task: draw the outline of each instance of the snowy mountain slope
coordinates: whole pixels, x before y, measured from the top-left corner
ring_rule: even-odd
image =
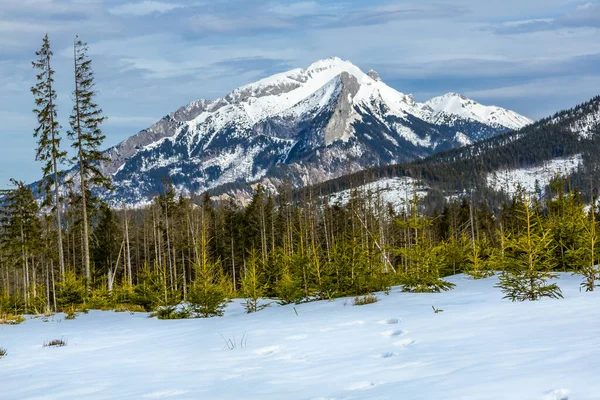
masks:
[[[487,201],[502,201],[501,196],[494,196],[500,192],[511,195],[519,185],[532,194],[538,189],[543,193],[547,184],[557,175],[568,178],[570,187],[590,196],[590,184],[598,181],[597,173],[600,169],[600,95],[571,109],[562,111],[520,129],[469,144],[469,138],[458,134],[454,137],[466,145],[431,155],[423,159],[397,165],[386,165],[327,181],[312,190],[334,198],[342,196],[359,183],[365,186],[379,188],[375,191],[383,193],[388,182],[418,179],[420,187],[427,188],[427,192],[434,194],[428,201],[439,206],[445,197],[460,197],[475,191],[475,196]],[[388,195],[395,193],[393,187]],[[497,200],[490,200],[491,195]]]
[[[543,192],[545,187],[549,184],[551,180],[559,176],[567,178],[581,166],[583,161],[581,153],[569,157],[552,159],[540,165],[526,168],[512,169],[506,169],[495,171],[487,175],[487,185],[497,191],[506,193],[512,195],[516,194],[519,187],[530,193],[534,193],[538,189]]]
[[[254,314],[245,314],[240,299],[230,303],[223,317],[191,320],[158,320],[139,314],[92,311],[68,322],[61,313],[45,322],[34,318],[16,326],[0,326],[0,344],[9,354],[0,360],[0,396],[3,400],[56,399],[206,399],[315,400],[319,399],[376,400],[404,399],[419,400],[445,399],[494,400],[597,400],[600,392],[600,361],[597,356],[600,349],[600,292],[580,292],[581,277],[562,273],[558,282],[565,299],[517,303],[503,300],[495,278],[475,280],[461,275],[447,278],[458,286],[452,291],[438,294],[411,294],[392,289],[389,296],[378,293],[379,302],[359,307],[351,305],[352,298],[285,306],[273,305]],[[69,344],[61,348],[43,348],[43,342],[63,337]],[[226,348],[223,338],[236,340],[237,347],[231,351]],[[432,306],[445,311],[435,314]]]
[[[154,125],[105,152],[111,160],[104,167],[106,172],[113,176],[116,191],[105,196],[112,202],[144,203],[161,190],[163,177],[170,176],[179,191],[198,193],[232,183],[262,181],[273,188],[285,183],[298,187],[319,182],[369,167],[405,162],[447,149],[481,140],[530,123],[528,119],[513,112],[493,107],[486,107],[462,97],[456,102],[457,95],[442,96],[425,103],[417,103],[412,96],[401,93],[386,85],[374,70],[366,74],[350,62],[334,58],[315,62],[305,70],[297,69],[272,76],[239,88],[222,98],[213,101],[197,100],[168,115]]]
[[[476,121],[486,125],[503,127],[515,130],[532,123],[533,121],[512,111],[494,106],[485,106],[456,93],[450,93],[431,99],[424,103],[425,107],[433,110],[428,120],[440,123],[446,122],[451,123],[458,119],[464,119]]]
[[[415,194],[420,198],[424,197],[427,193],[428,188],[423,186],[419,181],[408,177],[400,177],[396,178],[386,178],[345,190],[337,192],[327,196],[327,199],[330,204],[347,204],[351,198],[353,193],[357,193],[364,197],[369,198],[375,210],[386,210],[386,206],[390,204],[399,212],[406,209],[409,205],[409,202],[413,199]]]

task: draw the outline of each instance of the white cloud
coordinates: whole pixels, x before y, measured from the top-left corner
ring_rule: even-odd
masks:
[[[150,0],[145,0],[145,1],[134,3],[128,3],[118,6],[110,8],[109,12],[116,15],[127,16],[143,16],[155,13],[159,13],[163,14],[176,9],[184,7],[183,5],[179,4],[162,2]]]

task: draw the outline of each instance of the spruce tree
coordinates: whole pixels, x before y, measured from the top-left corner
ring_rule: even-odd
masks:
[[[270,261],[275,267],[279,274],[274,290],[277,297],[282,305],[300,302],[303,298],[302,285],[302,281],[300,277],[294,275],[292,271],[290,257],[279,247],[272,255]]]
[[[89,291],[91,282],[88,209],[90,202],[88,191],[93,187],[110,189],[110,179],[104,176],[101,170],[101,163],[108,160],[99,150],[105,138],[100,127],[105,119],[100,108],[94,101],[96,94],[94,80],[94,74],[91,67],[91,60],[88,56],[88,49],[87,44],[76,38],[74,45],[74,65],[75,87],[73,94],[74,105],[70,120],[71,130],[67,133],[73,141],[72,147],[77,151],[73,159],[79,166],[80,191],[82,198],[83,248],[84,253],[83,258],[86,283],[86,287]]]
[[[100,208],[100,212],[98,218],[98,222],[94,231],[94,249],[93,253],[95,266],[103,273],[113,275],[118,267],[114,264],[121,252],[121,245],[123,241],[123,234],[120,227],[118,215],[108,205],[103,203]]]
[[[244,306],[247,312],[250,313],[256,312],[268,306],[259,304],[261,298],[264,298],[266,290],[266,286],[263,282],[263,278],[264,278],[259,266],[259,258],[253,248],[247,256],[244,274],[241,283],[241,290],[243,298],[245,299]]]
[[[435,243],[432,239],[429,231],[432,223],[430,219],[420,215],[418,208],[419,200],[416,194],[411,201],[411,215],[405,220],[396,219],[396,223],[408,233],[407,242],[401,247],[396,248],[396,254],[403,258],[404,263],[400,281],[404,291],[413,292],[437,292],[451,290],[455,285],[440,278],[440,271],[444,265],[444,248],[442,244]]]
[[[3,205],[0,216],[0,225],[2,228],[2,243],[8,251],[8,255],[16,263],[18,259],[22,268],[22,277],[24,285],[23,290],[23,298],[26,310],[28,304],[31,299],[29,290],[35,286],[31,262],[31,258],[40,245],[39,241],[40,235],[40,222],[37,216],[39,210],[31,189],[22,182],[11,179],[14,188],[0,192],[0,194],[3,198]]]
[[[556,194],[554,198],[546,202],[549,216],[551,223],[552,238],[556,245],[553,251],[555,259],[555,268],[561,271],[566,271],[572,267],[573,261],[571,257],[576,246],[577,239],[584,225],[585,214],[583,205],[579,198],[579,194],[573,191],[565,192],[566,181],[562,178],[558,177],[551,183],[551,187]]]
[[[572,262],[577,272],[583,274],[584,280],[581,287],[588,291],[594,291],[595,287],[599,286],[598,282],[600,279],[600,272],[597,264],[598,258],[598,243],[600,239],[597,230],[595,197],[593,197],[588,217],[579,219],[575,223],[582,227],[578,232],[576,239],[576,248],[572,249],[567,252],[568,257]]]
[[[196,277],[187,296],[187,300],[196,314],[204,318],[223,315],[223,311],[226,303],[226,294],[225,289],[219,280],[220,276],[218,272],[220,269],[220,262],[202,261],[200,265],[193,264],[196,273]]]
[[[210,240],[208,236],[208,220],[203,218],[199,243],[199,248],[200,264],[194,264],[194,269],[196,273],[196,278],[188,295],[187,299],[195,313],[205,318],[213,316],[219,316],[223,315],[223,310],[225,306],[226,300],[224,289],[222,285],[219,281],[219,274],[218,272],[221,268],[220,261],[213,262],[209,256],[209,252]]]
[[[518,215],[523,227],[521,234],[511,235],[505,234],[504,239],[506,246],[504,261],[506,268],[500,276],[498,285],[504,293],[504,297],[513,301],[538,300],[543,297],[562,298],[561,289],[555,283],[549,284],[548,280],[557,277],[552,271],[554,263],[552,255],[554,248],[550,229],[544,225],[536,203],[522,190],[518,211]]]
[[[54,71],[51,66],[52,54],[49,38],[46,34],[40,50],[35,53],[38,59],[31,64],[39,72],[36,76],[37,82],[31,89],[35,102],[35,107],[33,111],[37,117],[38,125],[34,131],[34,136],[37,140],[36,160],[42,162],[42,178],[40,182],[40,189],[46,194],[44,205],[53,205],[53,210],[56,215],[56,222],[58,237],[58,254],[61,277],[65,272],[65,263],[64,259],[61,214],[61,201],[59,191],[59,182],[61,175],[58,170],[58,165],[66,161],[66,151],[61,150],[60,126],[57,115],[56,99],[57,95],[54,86]],[[49,195],[53,189],[53,196]]]

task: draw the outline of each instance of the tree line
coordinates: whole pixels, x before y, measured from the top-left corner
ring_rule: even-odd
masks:
[[[399,285],[406,292],[440,292],[454,288],[444,277],[463,272],[477,279],[500,273],[499,286],[508,300],[519,301],[562,296],[559,288],[552,280],[558,271],[582,274],[582,289],[594,291],[599,278],[596,245],[598,240],[596,199],[584,197],[557,176],[545,198],[522,191],[498,205],[465,196],[443,200],[441,206],[430,206],[415,194],[411,199],[386,204],[377,193],[353,188],[347,201],[331,204],[328,197],[309,189],[296,193],[283,189],[274,197],[258,186],[249,204],[241,205],[233,200],[215,200],[207,193],[197,197],[178,196],[171,181],[165,176],[162,193],[146,206],[133,209],[111,207],[95,195],[100,190],[110,190],[110,180],[102,174],[102,111],[95,101],[94,77],[85,42],[74,40],[74,104],[67,134],[76,152],[71,162],[77,167],[64,176],[57,167],[66,162],[67,154],[61,146],[61,129],[57,116],[50,44],[47,35],[33,65],[38,70],[37,83],[33,88],[38,126],[33,133],[38,140],[36,159],[42,163],[43,178],[38,190],[13,179],[13,188],[4,191],[0,212],[0,312],[18,314],[86,308],[115,309],[124,307],[157,312],[161,318],[202,317],[221,315],[228,299],[242,297],[248,313],[259,311],[268,297],[284,304],[371,294]]]

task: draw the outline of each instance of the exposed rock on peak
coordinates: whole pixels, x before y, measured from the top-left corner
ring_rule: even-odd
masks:
[[[382,80],[381,79],[379,75],[375,70],[371,69],[367,74],[369,77],[378,82]]]

